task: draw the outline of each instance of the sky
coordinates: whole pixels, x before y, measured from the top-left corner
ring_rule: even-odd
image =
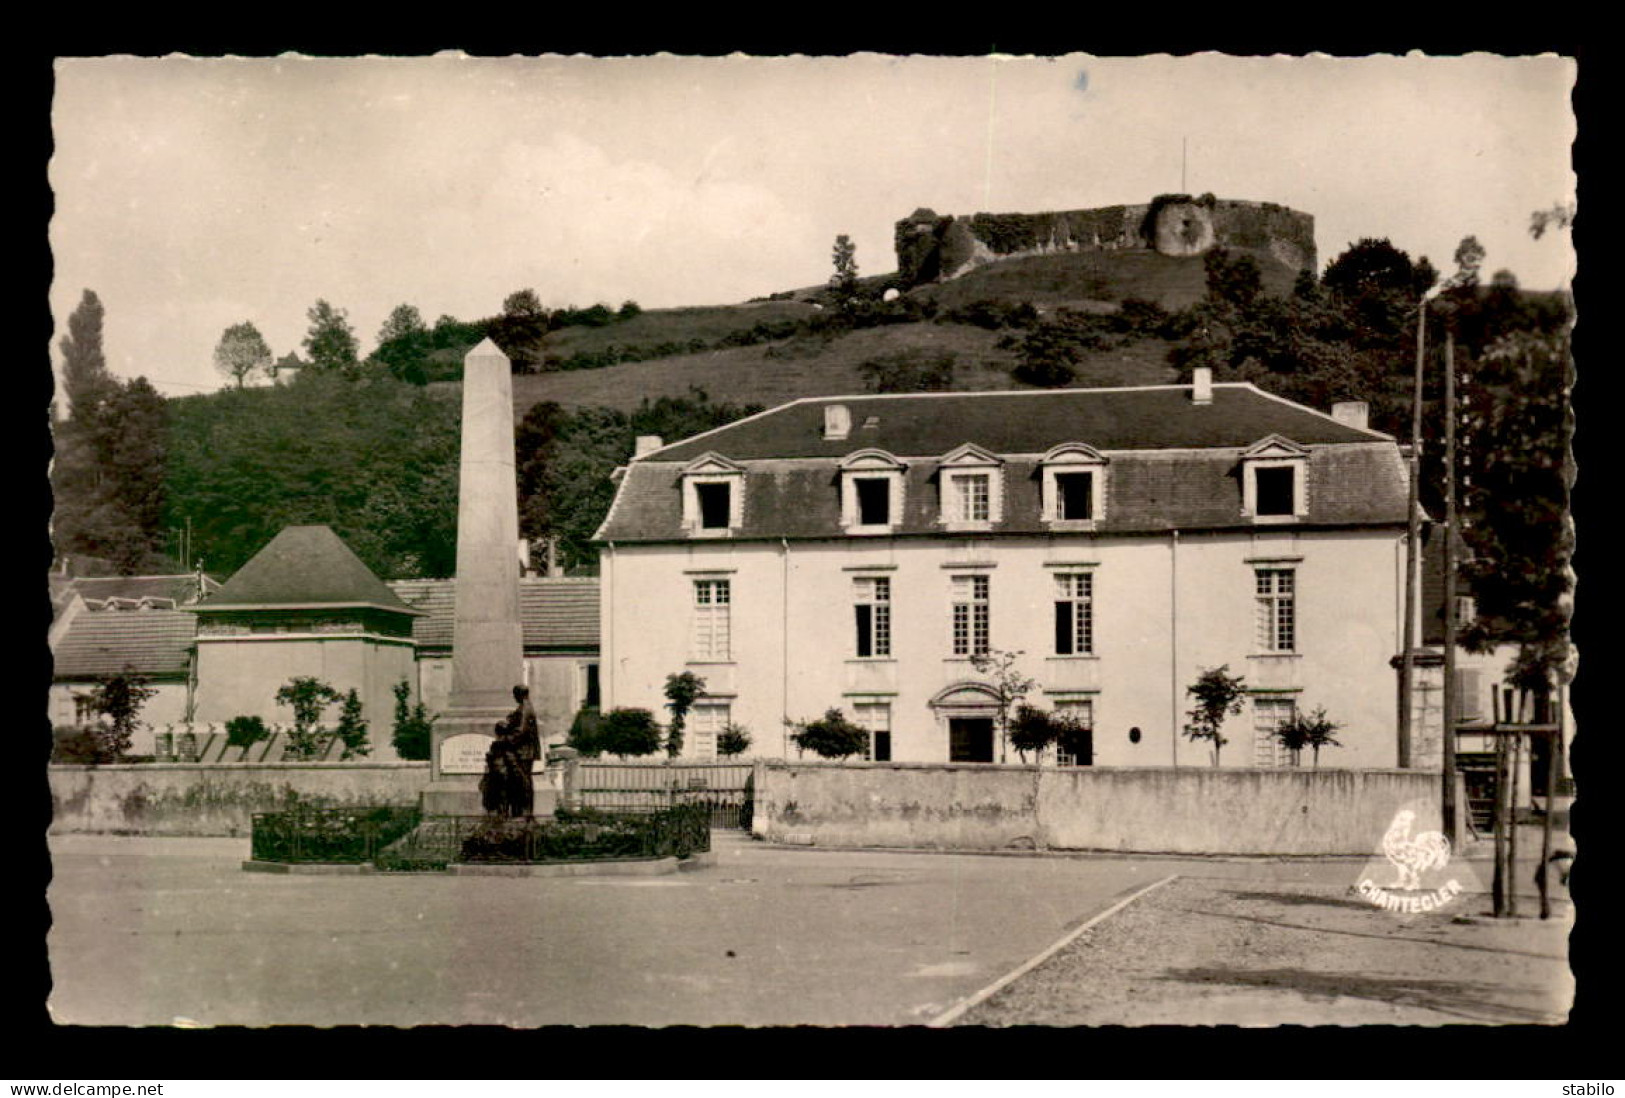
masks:
[[[417,58],[58,58],[53,103],[53,350],[86,287],[104,302],[107,365],[120,378],[144,376],[168,396],[222,388],[212,353],[227,326],[252,321],[279,357],[299,348],[318,298],[345,310],[366,355],[394,306],[412,303],[430,324],[445,313],[467,321],[498,313],[507,294],[529,286],[549,308],[635,301],[646,308],[734,303],[827,280],[835,236],[850,235],[861,275],[894,271],[893,224],[923,206],[945,215],[1085,209],[1180,192],[1277,203],[1314,215],[1321,268],[1356,239],[1377,236],[1449,273],[1458,241],[1474,234],[1487,249],[1483,275],[1507,268],[1531,290],[1565,286],[1576,264],[1567,232],[1530,239],[1531,212],[1573,200],[1574,60],[1560,57],[1017,57],[552,57],[489,59],[448,54]]]

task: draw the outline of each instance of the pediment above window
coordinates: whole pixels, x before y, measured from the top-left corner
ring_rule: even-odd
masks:
[[[933,708],[954,707],[972,707],[997,706],[999,700],[997,690],[989,684],[973,680],[962,680],[948,686],[941,690],[929,700],[928,705]]]
[[[746,471],[743,466],[715,452],[706,452],[683,468],[682,472],[684,476],[711,474],[742,474]]]
[[[1242,478],[1242,515],[1260,523],[1276,523],[1297,521],[1307,516],[1309,503],[1308,482],[1310,449],[1281,436],[1272,434],[1252,445],[1241,456]]]
[[[951,451],[940,459],[939,464],[944,467],[1000,466],[1004,463],[1001,458],[989,451],[974,444],[967,443]]]
[[[899,472],[905,469],[905,465],[889,452],[875,448],[865,448],[849,454],[840,461],[839,467],[842,472],[882,471],[889,472],[895,471]]]
[[[1254,443],[1243,452],[1242,459],[1247,460],[1275,458],[1308,458],[1309,448],[1277,434],[1272,434]]]
[[[1083,443],[1069,442],[1055,446],[1045,453],[1039,463],[1043,465],[1072,464],[1102,465],[1107,463],[1108,459],[1096,449]]]

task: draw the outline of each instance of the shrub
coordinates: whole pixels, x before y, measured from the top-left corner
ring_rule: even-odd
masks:
[[[953,352],[929,352],[919,349],[909,349],[866,360],[857,367],[869,392],[894,393],[948,391],[953,388],[956,356]]]
[[[617,708],[602,716],[596,738],[600,751],[623,757],[639,757],[655,754],[662,748],[661,728],[650,710],[639,708]]]
[[[820,758],[840,759],[867,753],[869,741],[868,731],[846,720],[839,708],[830,708],[821,720],[789,723],[794,730],[789,737],[800,752],[811,751]]]
[[[717,752],[719,756],[729,758],[741,755],[748,751],[752,742],[752,737],[748,729],[735,723],[729,723],[719,734],[717,740]]]
[[[341,761],[370,754],[370,746],[368,742],[368,725],[363,716],[363,706],[356,689],[352,688],[344,697],[336,733],[343,746]]]
[[[393,689],[395,699],[394,720],[392,732],[392,743],[397,754],[404,760],[427,761],[431,754],[433,718],[428,715],[424,704],[420,701],[414,705],[410,703],[411,688],[407,680],[402,679]]]
[[[69,726],[58,726],[53,729],[53,749],[51,761],[56,763],[78,765],[95,765],[112,760],[103,758],[100,741],[91,730]]]
[[[602,719],[599,709],[595,707],[583,707],[576,715],[567,736],[566,744],[577,751],[584,757],[597,757],[601,752],[598,734]]]
[[[1332,734],[1342,727],[1328,719],[1324,707],[1319,707],[1312,713],[1307,714],[1297,710],[1276,729],[1276,736],[1279,742],[1291,752],[1296,766],[1303,747],[1310,747],[1313,754],[1313,765],[1318,767],[1318,751],[1323,746],[1342,746]]]
[[[243,715],[231,719],[226,724],[227,741],[229,745],[237,747],[248,747],[269,737],[271,733],[262,718],[256,715]]]

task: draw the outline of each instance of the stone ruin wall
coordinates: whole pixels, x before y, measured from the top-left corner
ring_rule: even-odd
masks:
[[[1073,252],[1149,249],[1168,256],[1199,256],[1217,245],[1268,252],[1289,269],[1316,270],[1313,216],[1271,203],[1174,196],[1151,203],[1033,214],[976,214],[961,219],[922,208],[896,224],[895,242],[900,280],[907,287],[952,279],[982,265],[1005,259]]]

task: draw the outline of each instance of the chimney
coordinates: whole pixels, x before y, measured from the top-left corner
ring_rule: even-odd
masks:
[[[1196,405],[1208,405],[1212,403],[1213,395],[1212,368],[1203,366],[1194,368],[1192,381],[1191,396],[1192,403]]]
[[[636,437],[634,459],[642,457],[649,453],[662,447],[664,443],[660,435],[641,435]]]
[[[1336,421],[1347,426],[1363,430],[1368,429],[1368,414],[1369,410],[1367,402],[1361,401],[1346,401],[1332,404],[1331,415]]]
[[[845,405],[829,405],[824,407],[824,426],[823,437],[827,440],[844,440],[848,437],[851,427],[851,416],[850,411]]]

